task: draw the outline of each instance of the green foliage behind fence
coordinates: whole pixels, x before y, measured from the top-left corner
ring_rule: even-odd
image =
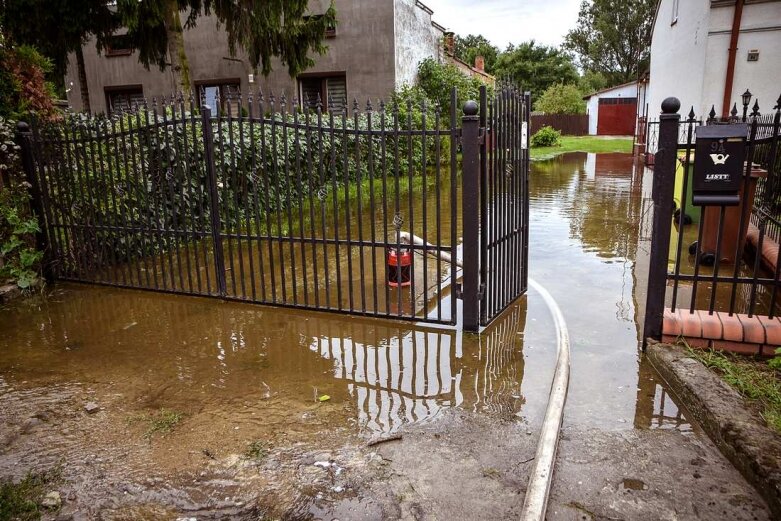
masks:
[[[98,268],[168,249],[172,244],[151,240],[143,230],[166,230],[183,241],[208,231],[211,217],[210,194],[202,115],[177,108],[159,112],[146,110],[113,118],[77,116],[38,128],[36,137],[39,171],[44,174],[45,194],[53,211],[49,219],[58,231],[51,238],[63,271],[86,265]],[[283,235],[292,231],[279,225],[278,214],[319,201],[333,201],[345,187],[360,186],[367,178],[403,179],[405,188],[427,167],[450,160],[450,136],[435,108],[403,99],[390,106],[364,111],[323,113],[300,111],[267,113],[263,117],[239,118],[221,115],[210,121],[220,217],[223,229]]]

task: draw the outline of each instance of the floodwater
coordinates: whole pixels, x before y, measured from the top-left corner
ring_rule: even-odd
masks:
[[[535,432],[544,414],[556,350],[551,318],[540,297],[531,291],[479,336],[448,329],[191,297],[77,284],[57,284],[40,295],[5,306],[0,313],[0,476],[21,477],[26,471],[61,465],[70,484],[69,501],[92,514],[155,518],[177,512],[268,513],[279,516],[319,511],[311,505],[342,492],[334,471],[329,482],[309,485],[301,469],[338,455],[358,466],[355,451],[370,439],[397,434],[412,426],[433,425],[450,412],[479,416],[499,425],[511,423]],[[638,312],[644,268],[635,260],[647,245],[640,231],[644,213],[644,171],[627,155],[573,153],[531,165],[530,275],[550,290],[566,315],[572,342],[572,375],[564,424],[609,430],[670,429],[691,434],[691,427],[639,356]],[[162,410],[182,415],[168,433],[153,427]],[[258,451],[247,451],[253,446],[263,454],[263,472],[257,472]],[[83,407],[92,401],[102,409],[89,415]]]

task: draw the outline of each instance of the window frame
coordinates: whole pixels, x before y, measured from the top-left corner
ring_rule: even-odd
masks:
[[[194,81],[194,88],[197,98],[198,104],[200,105],[203,97],[201,91],[202,88],[215,87],[219,88],[219,93],[221,105],[218,109],[222,112],[224,112],[224,101],[226,97],[224,90],[226,87],[235,86],[237,89],[239,101],[243,108],[243,103],[241,103],[241,79],[237,77],[230,77],[228,78],[220,78]],[[214,110],[216,107],[212,107]]]
[[[343,79],[345,87],[345,106],[347,106],[349,96],[347,96],[349,89],[346,71],[331,71],[320,73],[304,73],[297,76],[297,89],[299,97],[303,105],[311,108],[304,97],[303,82],[307,80],[318,80],[320,83],[320,95],[324,110],[328,110],[329,100],[327,83],[329,79]]]
[[[112,101],[112,95],[123,94],[127,96],[134,94],[140,94],[143,99],[144,95],[143,84],[125,84],[127,85],[104,86],[104,92],[106,104],[106,114],[110,115],[115,112]],[[128,102],[128,106],[132,107]]]
[[[127,37],[127,34],[122,34],[120,35],[112,35],[106,45],[105,52],[105,56],[109,58],[125,56],[130,56],[133,52],[132,46],[128,47],[116,48],[110,44],[115,40],[123,37]]]

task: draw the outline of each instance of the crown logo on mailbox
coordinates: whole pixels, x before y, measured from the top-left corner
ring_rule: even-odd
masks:
[[[726,154],[710,154],[710,156],[712,160],[715,165],[721,165],[725,164],[730,155]]]

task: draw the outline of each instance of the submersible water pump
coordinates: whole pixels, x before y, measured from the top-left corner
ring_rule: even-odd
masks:
[[[388,278],[387,284],[392,287],[403,287],[410,286],[412,281],[412,254],[410,250],[405,248],[390,248],[387,254]]]

